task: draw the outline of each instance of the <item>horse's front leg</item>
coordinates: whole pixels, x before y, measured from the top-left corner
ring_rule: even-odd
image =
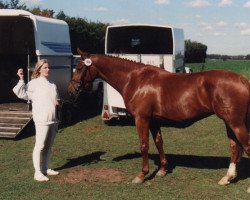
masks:
[[[230,164],[227,173],[218,183],[220,185],[227,185],[231,183],[229,182],[235,178],[236,178],[237,174],[236,165],[240,160],[242,156],[243,151],[242,147],[239,146],[234,140],[230,139],[230,143],[231,157]]]
[[[135,119],[136,127],[139,137],[140,143],[140,147],[143,161],[142,164],[142,171],[136,176],[132,182],[135,183],[142,183],[144,180],[149,171],[148,157],[149,143],[149,120],[145,119],[141,117],[136,117]]]
[[[154,140],[156,146],[158,150],[160,158],[160,167],[156,175],[162,177],[166,175],[167,167],[167,163],[168,165],[167,159],[166,159],[163,147],[163,141],[160,126],[157,124],[151,124],[150,127],[151,133]]]

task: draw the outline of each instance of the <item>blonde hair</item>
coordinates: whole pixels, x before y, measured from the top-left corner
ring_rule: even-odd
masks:
[[[40,72],[39,72],[42,66],[46,63],[50,64],[49,63],[47,59],[42,59],[40,60],[36,63],[36,64],[33,72],[31,76],[31,79],[34,79],[39,77],[40,76]]]

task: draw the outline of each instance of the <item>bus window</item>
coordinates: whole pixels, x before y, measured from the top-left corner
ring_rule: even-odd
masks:
[[[109,28],[108,32],[107,43],[107,53],[114,54],[112,53],[136,54],[173,54],[173,39],[172,32],[171,28],[161,27],[140,26],[138,27],[129,26],[125,27],[115,27]]]

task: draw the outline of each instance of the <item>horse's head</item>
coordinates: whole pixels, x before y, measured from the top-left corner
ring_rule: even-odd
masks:
[[[68,89],[69,93],[72,98],[76,99],[82,91],[87,90],[88,90],[92,87],[92,83],[95,78],[97,77],[98,73],[96,69],[93,65],[91,56],[89,53],[83,52],[79,49],[77,49],[77,51],[81,57],[81,59],[77,66],[76,67],[71,80],[69,84]]]

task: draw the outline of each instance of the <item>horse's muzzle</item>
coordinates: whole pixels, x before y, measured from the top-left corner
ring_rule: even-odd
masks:
[[[76,89],[71,82],[70,82],[68,86],[68,92],[70,100],[71,101],[75,101],[75,99],[77,95],[76,96],[77,92]]]

